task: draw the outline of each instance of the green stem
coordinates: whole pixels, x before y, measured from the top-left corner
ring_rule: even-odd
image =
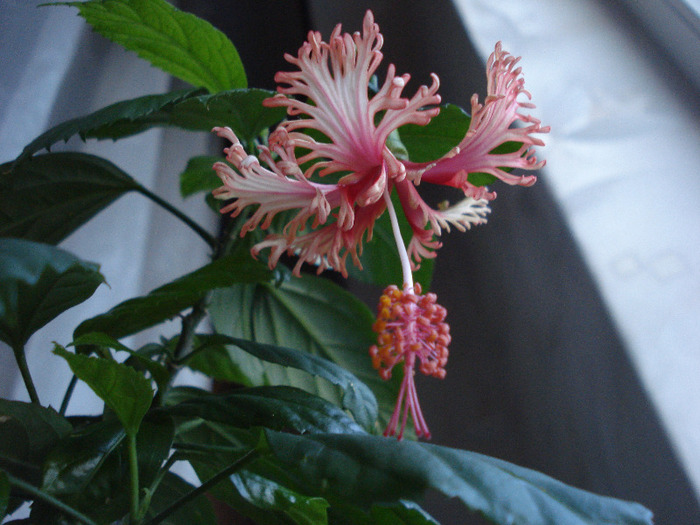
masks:
[[[194,499],[202,494],[206,493],[211,488],[224,479],[258,457],[260,455],[259,451],[254,449],[250,451],[232,464],[215,475],[197,488],[183,496],[146,523],[146,525],[156,525],[164,520],[169,516]]]
[[[59,500],[22,480],[17,478],[6,472],[6,475],[10,484],[16,487],[54,507],[75,518],[86,525],[98,525],[93,520],[65,504]]]
[[[67,407],[71,398],[76,385],[78,380],[77,376],[74,374],[71,379],[65,393],[59,411],[60,416],[65,416],[66,410],[67,412]]]
[[[30,399],[34,404],[41,405],[36,389],[30,374],[26,359],[24,345],[13,345],[13,352],[24,383],[29,395]]]
[[[214,250],[215,250],[218,244],[217,239],[186,215],[166,201],[161,198],[144,187],[140,187],[136,190],[160,206],[171,213],[187,225],[196,233]]]
[[[144,497],[140,503],[140,505],[138,517],[139,521],[143,518],[148,510],[153,495],[162,481],[165,475],[167,474],[174,463],[179,460],[180,455],[177,453],[172,454],[158,472],[154,478],[150,486],[145,491]]]
[[[173,353],[173,359],[175,363],[179,363],[183,357],[187,355],[191,349],[197,327],[206,314],[206,310],[210,297],[210,293],[207,293],[204,298],[197,302],[190,313],[183,319],[181,333]]]
[[[129,434],[128,439],[130,474],[130,524],[134,525],[138,523],[139,505],[139,486],[138,463],[137,457],[136,434]]]
[[[174,442],[172,446],[177,450],[204,452],[212,453],[210,452],[224,452],[231,453],[240,452],[240,447],[221,445],[212,445],[204,444],[186,443]]]

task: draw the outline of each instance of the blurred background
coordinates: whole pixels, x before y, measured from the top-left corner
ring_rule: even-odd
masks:
[[[436,263],[433,289],[447,308],[454,337],[445,381],[419,381],[421,400],[435,443],[474,450],[530,467],[587,490],[641,502],[655,512],[657,524],[700,524],[700,179],[700,9],[698,0],[433,0],[429,2],[294,0],[181,0],[173,4],[207,19],[230,37],[241,54],[251,86],[274,89],[274,72],[289,69],[282,54],[295,53],[311,27],[327,36],[338,21],[350,32],[360,29],[365,9],[372,9],[385,37],[384,61],[413,76],[406,93],[429,81],[431,71],[440,76],[442,100],[468,108],[472,93],[485,94],[485,61],[497,41],[521,60],[527,86],[537,107],[532,113],[553,128],[538,156],[548,160],[537,185],[528,189],[499,185],[488,224],[463,234],[446,235]],[[50,126],[120,100],[180,88],[176,81],[97,35],[68,7],[37,7],[39,1],[0,0],[0,163],[14,159],[26,144]],[[65,249],[101,265],[111,287],[101,287],[92,299],[62,315],[30,340],[28,359],[42,400],[60,400],[70,376],[62,361],[49,354],[53,340],[66,344],[74,327],[85,317],[99,313],[132,296],[142,294],[206,262],[206,246],[193,234],[169,235],[173,219],[136,195],[127,195],[61,244]],[[70,143],[65,147],[104,155],[146,186],[176,203],[180,201],[176,177],[190,156],[221,151],[213,137],[157,128],[122,142]],[[0,397],[27,399],[8,348],[0,347]],[[430,497],[425,507],[443,523],[471,523],[456,503]],[[185,202],[189,213],[216,230],[216,218],[197,199]],[[86,392],[70,406],[73,413],[97,412],[100,404]],[[350,284],[374,308],[378,291]],[[435,190],[428,196],[436,201],[445,197]]]

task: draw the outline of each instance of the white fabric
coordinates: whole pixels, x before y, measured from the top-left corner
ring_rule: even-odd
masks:
[[[659,69],[630,33],[594,0],[526,0],[454,0],[475,45],[485,58],[499,39],[514,56],[520,56],[527,86],[538,108],[532,112],[553,130],[546,138],[544,176],[554,192],[636,366],[694,486],[700,493],[700,322],[700,178],[696,175],[700,162],[700,125]]]
[[[74,8],[50,6],[38,8],[39,1],[0,0],[0,60],[7,75],[0,83],[0,162],[13,161],[27,143],[51,126],[65,119],[82,116],[114,102],[148,94],[163,93],[170,90],[171,78],[134,55],[93,35]],[[91,299],[62,314],[31,337],[26,347],[28,364],[42,403],[58,409],[72,374],[64,361],[51,353],[54,341],[66,346],[72,339],[72,332],[81,321],[105,311],[126,299],[145,294],[152,289],[208,262],[208,247],[199,237],[170,214],[140,195],[127,194],[61,243],[60,247],[86,260],[98,262],[109,285],[101,285]],[[137,136],[116,142],[71,140],[67,146],[58,145],[51,150],[69,149],[103,156],[117,165],[145,186],[181,209],[210,231],[215,231],[218,219],[197,196],[182,204],[177,176],[191,156],[213,153],[211,137],[205,133],[194,134],[172,129],[154,129]],[[28,396],[9,348],[0,342],[0,397],[28,401]],[[104,404],[80,381],[68,407],[68,414],[100,414]],[[173,321],[166,326],[123,340],[134,348],[160,337],[175,335],[180,323]],[[193,373],[181,373],[177,382],[205,386],[209,379]],[[190,466],[178,461],[176,471],[190,482],[198,483]],[[74,71],[89,70],[91,80],[78,79]],[[13,520],[25,517],[28,511],[25,505],[13,514]],[[85,46],[91,46],[90,53],[83,53]]]
[[[17,69],[21,77],[14,85],[6,84],[0,98],[0,163],[14,159],[28,142],[52,125],[51,115],[60,114],[60,119],[78,117],[117,101],[170,90],[171,77],[117,46],[111,45],[92,33],[73,7],[39,7],[23,0],[3,7],[2,15],[11,14],[13,23],[6,26],[27,28],[30,21],[36,26],[34,38],[22,39],[19,33],[0,52],[2,63],[22,60]],[[61,315],[33,336],[27,346],[28,363],[42,403],[58,408],[71,375],[65,362],[51,353],[54,341],[64,345],[71,341],[73,330],[82,320],[106,311],[123,300],[143,294],[207,262],[208,247],[200,238],[178,220],[140,195],[128,193],[63,242],[60,247],[86,260],[99,263],[109,285],[101,285],[93,297]],[[67,149],[92,153],[109,159],[151,190],[178,206],[182,206],[177,176],[190,156],[210,153],[211,141],[207,133],[187,133],[177,130],[156,129],[118,142],[71,140],[67,146],[58,145],[51,150]],[[28,401],[26,390],[19,376],[10,349],[0,342],[0,396]],[[101,412],[101,402],[83,385],[78,385],[68,410],[69,414],[92,414]],[[217,218],[203,203],[201,198],[194,197],[185,203],[185,211],[202,225],[215,232]],[[79,47],[92,46],[81,67],[91,69],[95,79],[87,85],[69,74]],[[143,334],[125,341],[136,347],[150,340]],[[172,322],[162,335],[173,335],[179,327],[179,322]],[[58,99],[67,100],[66,107],[56,107]]]

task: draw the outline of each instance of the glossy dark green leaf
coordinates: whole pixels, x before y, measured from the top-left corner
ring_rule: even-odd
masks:
[[[368,511],[356,505],[345,504],[335,498],[329,511],[329,522],[333,525],[440,525],[427,512],[414,502],[406,500],[401,500],[392,504],[374,504]]]
[[[174,416],[204,419],[243,428],[261,426],[278,430],[293,430],[300,433],[313,432],[342,433],[364,433],[361,428],[339,408],[327,401],[296,388],[281,386],[269,386],[265,387],[241,388],[225,394],[212,394],[200,393],[169,408],[167,412]]]
[[[398,504],[389,506],[379,505],[374,505],[370,510],[371,522],[375,525],[440,525],[427,512],[414,502],[407,501],[403,501]]]
[[[354,375],[342,367],[325,358],[307,352],[221,335],[212,336],[198,336],[202,346],[194,351],[203,352],[207,344],[219,345],[223,344],[234,345],[243,351],[265,362],[274,363],[283,367],[301,370],[313,377],[321,378],[339,387],[342,407],[350,411],[358,423],[366,429],[371,430],[375,428],[377,416],[377,402],[371,390]]]
[[[33,484],[39,484],[41,480],[41,467],[47,454],[60,440],[71,432],[72,428],[69,422],[52,409],[43,407],[30,403],[0,399],[0,467],[5,469],[12,474]]]
[[[231,352],[237,353],[237,349],[229,349],[223,340],[221,343],[216,343],[210,339],[200,342],[195,341],[195,348],[199,347],[201,351],[192,354],[186,361],[187,366],[210,377],[215,380],[239,385],[250,386],[254,384],[249,378],[245,371],[243,371],[235,359],[232,359]]]
[[[187,129],[208,131],[216,126],[232,128],[240,140],[249,144],[265,130],[282,120],[285,116],[286,112],[285,108],[267,108],[262,105],[263,100],[274,95],[274,92],[255,88],[249,89],[236,89],[224,92],[190,98],[174,107],[171,119],[172,124]]]
[[[448,104],[441,108],[439,115],[432,119],[428,125],[424,126],[409,124],[398,129],[400,138],[408,153],[411,162],[427,162],[439,159],[457,145],[466,135],[471,119],[459,106]]]
[[[545,524],[598,525],[602,523],[637,525],[651,525],[652,513],[638,504],[600,496],[568,486],[540,473],[472,452],[415,442],[401,441],[368,435],[335,435],[311,434],[302,436],[266,431],[269,446],[279,459],[297,472],[312,494],[329,495],[356,505],[367,507],[374,503],[388,503],[402,498],[417,499],[430,487],[448,496],[459,498],[468,509],[479,512],[497,524]]]
[[[234,88],[246,87],[247,83],[244,70],[236,49],[227,37],[207,22],[192,15],[178,10],[164,0],[92,0],[85,2],[71,2],[66,4],[78,7],[81,16],[100,34],[134,52],[155,66],[195,86],[203,86],[213,93]]]
[[[101,423],[89,425],[77,432],[68,436],[61,440],[48,456],[45,463],[42,489],[53,495],[66,495],[83,493],[93,481],[96,474],[103,465],[107,457],[114,452],[124,440],[126,434],[118,420],[109,420]]]
[[[4,471],[0,470],[0,521],[6,516],[6,514],[8,507],[10,495],[10,484],[6,474]]]
[[[146,518],[152,518],[183,496],[196,488],[175,474],[168,472],[158,487],[152,499]],[[205,495],[201,495],[190,502],[160,523],[166,525],[216,524],[217,520],[210,502]]]
[[[126,433],[117,419],[108,420],[88,425],[79,431],[63,439],[51,452],[46,461],[43,490],[58,497],[63,501],[101,523],[111,523],[128,513],[128,494],[129,472],[125,439]],[[169,453],[174,433],[174,424],[166,414],[151,413],[146,416],[141,423],[137,437],[137,456],[139,468],[139,479],[142,487],[147,487]],[[41,523],[62,523],[54,508],[44,508],[31,515]]]
[[[190,159],[187,164],[186,169],[180,175],[180,192],[183,197],[187,197],[199,192],[205,191],[209,192],[221,185],[221,181],[212,167],[215,162],[220,162],[224,161],[223,157],[207,156],[198,156]]]
[[[280,484],[251,472],[244,471],[230,476],[230,480],[238,494],[249,503],[260,509],[282,513],[298,525],[323,525],[327,523],[327,512],[328,502],[322,498],[305,496]]]
[[[175,435],[175,425],[173,419],[163,411],[154,411],[147,414],[141,423],[137,437],[137,452],[140,484],[145,487],[149,486],[151,482],[169,455]]]
[[[48,245],[18,239],[0,238],[0,340],[20,349],[32,334],[64,311],[88,299],[104,280],[96,264],[85,262],[62,250]]]
[[[263,523],[267,525],[287,525],[291,523],[308,524],[326,524],[326,514],[327,502],[321,498],[305,495],[288,482],[289,478],[283,469],[276,463],[263,456],[248,464],[245,469],[236,472],[210,490],[211,496],[229,505],[241,514],[250,518],[256,523]],[[231,464],[255,446],[260,440],[259,432],[243,431],[226,425],[200,420],[199,424],[193,423],[182,427],[188,429],[180,435],[180,439],[193,445],[199,445],[205,449],[198,453],[192,452],[188,458],[201,481],[210,479],[225,467]],[[208,446],[211,450],[205,451]],[[181,449],[177,452],[183,454]]]
[[[85,116],[66,121],[52,128],[41,135],[26,146],[16,162],[19,163],[40,150],[47,149],[61,141],[65,142],[77,134],[84,141],[89,138],[106,138],[117,139],[143,131],[153,126],[164,125],[168,123],[168,116],[175,104],[197,94],[201,94],[203,90],[193,89],[187,89],[159,95],[148,95],[115,103]]]
[[[0,415],[0,468],[5,468],[17,475],[23,475],[18,470],[31,471],[36,465],[32,465],[28,460],[30,457],[30,446],[31,444],[27,430],[20,420],[4,415]],[[41,455],[37,459],[38,464],[41,460]],[[39,474],[36,470],[33,477]],[[30,476],[22,476],[26,478],[32,477],[30,472]]]
[[[113,523],[121,519],[128,512],[129,500],[128,490],[123,489],[129,485],[129,470],[124,441],[125,432],[117,419],[110,418],[103,422],[96,418],[89,422],[77,423],[82,426],[74,433],[63,438],[49,454],[46,464],[47,468],[41,486],[42,490],[60,499],[63,503],[89,517],[99,523]],[[76,525],[77,521],[48,504],[35,499],[32,505],[30,522],[45,525]]]
[[[111,360],[70,353],[56,344],[54,353],[65,359],[75,375],[92,389],[118,417],[128,435],[136,435],[142,419],[151,405],[153,394],[151,381],[130,367]]]
[[[378,401],[381,427],[389,419],[396,399],[397,384],[383,381],[372,367],[368,351],[375,340],[375,335],[371,328],[374,318],[370,310],[356,298],[328,280],[313,275],[289,280],[276,287],[271,285],[241,286],[217,291],[213,296],[210,311],[217,332],[236,337],[303,351],[326,359],[349,371],[373,391]],[[336,403],[341,404],[336,388],[328,388],[323,382],[275,365],[264,363],[235,348],[229,348],[230,359],[238,366],[250,385],[267,385],[272,384],[296,386]]]
[[[0,236],[21,238],[53,244],[58,243],[126,192],[139,189],[140,185],[115,165],[104,159],[89,154],[65,152],[39,155],[14,167],[9,163],[0,165]]]
[[[91,332],[102,332],[114,338],[119,338],[135,333],[173,317],[200,301],[210,290],[226,287],[236,283],[248,283],[268,280],[271,273],[264,265],[251,259],[248,253],[238,253],[221,258],[178,279],[154,290],[145,296],[128,300],[116,306],[106,313],[85,321],[78,326],[74,334],[76,338]]]

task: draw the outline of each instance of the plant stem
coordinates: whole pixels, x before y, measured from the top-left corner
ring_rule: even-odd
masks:
[[[30,374],[26,359],[24,345],[13,345],[13,351],[18,367],[32,403],[39,405],[41,405],[36,389]]]
[[[177,364],[189,351],[193,342],[196,329],[199,324],[206,314],[206,309],[211,295],[207,293],[204,298],[197,302],[190,313],[184,317],[182,324],[182,329],[175,349],[173,353],[173,359]]]
[[[139,514],[138,516],[140,521],[148,510],[153,495],[162,481],[165,475],[167,474],[174,463],[179,460],[179,454],[176,452],[169,457],[165,463],[159,470],[155,476],[150,486],[145,491],[145,495],[140,503]]]
[[[231,445],[212,445],[204,444],[186,443],[174,442],[172,446],[177,450],[208,452],[226,452],[231,453],[240,452],[240,447],[236,447]]]
[[[203,228],[189,217],[173,206],[169,203],[147,189],[139,186],[138,191],[166,210],[171,213],[187,225],[196,233],[214,250],[215,250],[218,244],[217,240]]]
[[[78,380],[77,376],[74,373],[65,392],[59,411],[60,416],[65,416],[66,410],[67,412],[67,407],[71,398],[76,385]]]
[[[133,525],[137,524],[139,520],[138,516],[139,512],[139,483],[138,466],[136,440],[136,434],[129,434],[128,439],[130,473],[130,518],[129,523]]]
[[[83,514],[50,495],[31,485],[17,478],[6,472],[5,473],[10,484],[19,488],[31,495],[75,518],[86,525],[96,525],[96,522]]]
[[[156,525],[178,510],[183,506],[207,491],[218,483],[250,462],[257,458],[260,454],[258,450],[254,449],[247,453],[232,464],[221,471],[192,491],[183,496],[146,523],[146,525]]]

